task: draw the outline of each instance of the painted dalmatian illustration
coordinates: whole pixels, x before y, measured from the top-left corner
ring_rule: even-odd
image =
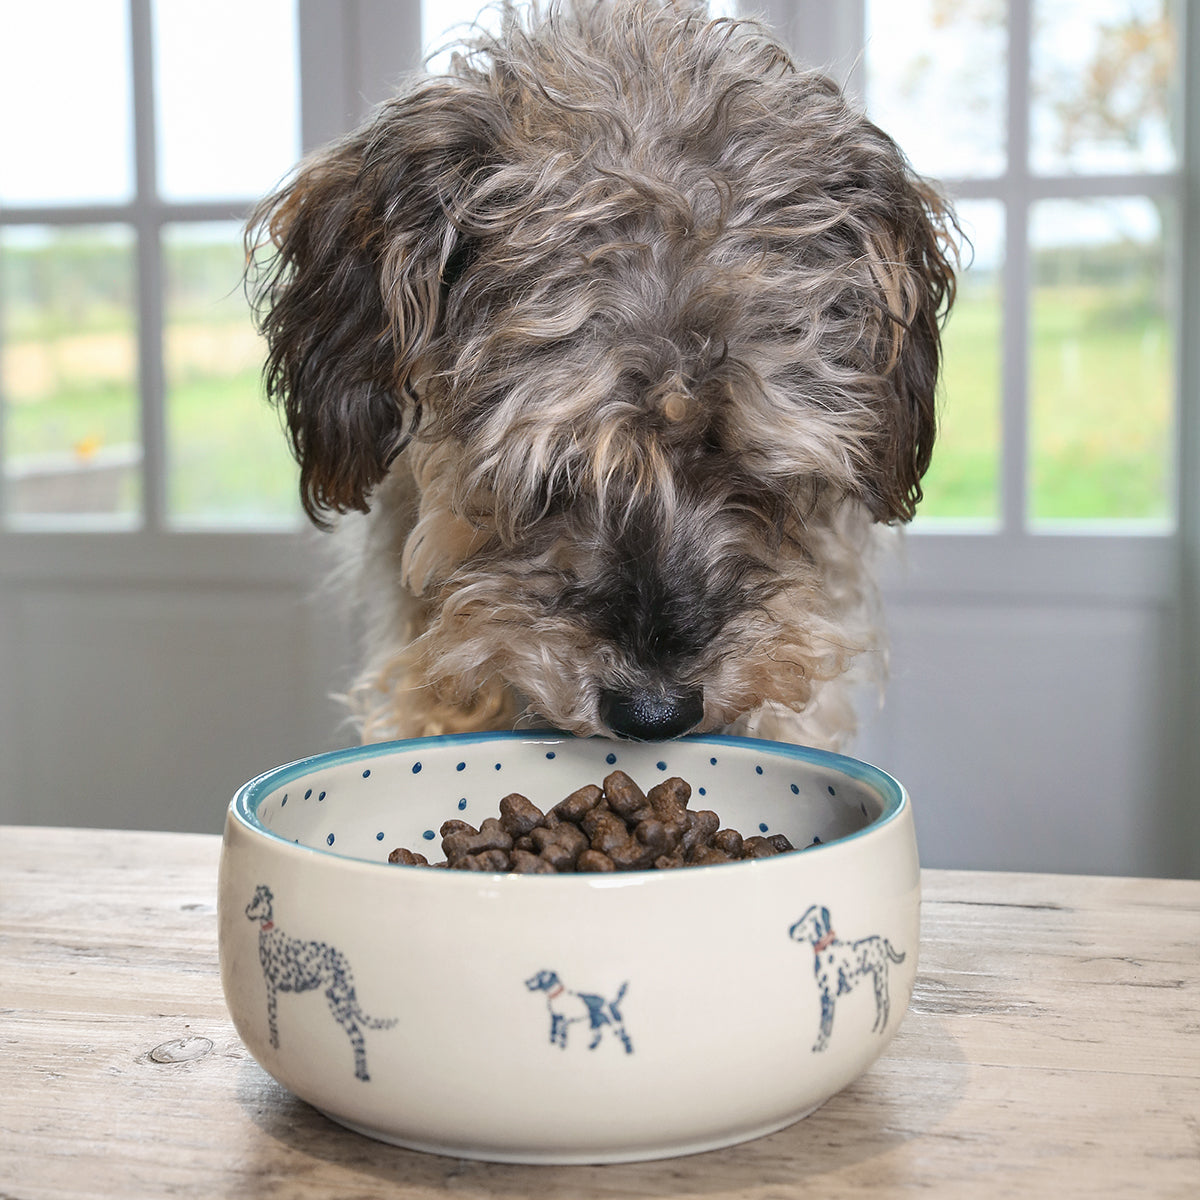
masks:
[[[849,993],[869,975],[874,988],[876,1015],[872,1030],[881,1034],[886,1027],[889,1011],[888,978],[889,963],[902,963],[907,955],[895,950],[886,938],[871,936],[846,943],[837,938],[832,928],[829,909],[813,904],[790,928],[789,933],[794,940],[811,943],[814,954],[814,973],[820,993],[821,1014],[819,1035],[813,1047],[814,1052],[826,1050],[832,1030],[836,997]]]
[[[584,1023],[592,1035],[587,1049],[595,1050],[600,1044],[606,1031],[610,1031],[621,1042],[627,1054],[633,1053],[632,1042],[624,1027],[620,1006],[628,985],[623,982],[614,999],[606,1000],[602,995],[571,990],[564,985],[557,973],[551,970],[542,970],[524,982],[529,991],[544,993],[551,1020],[550,1029],[550,1043],[566,1049],[568,1030],[572,1025]]]
[[[332,1015],[349,1037],[354,1053],[356,1078],[369,1081],[363,1029],[387,1029],[397,1024],[396,1019],[380,1019],[367,1016],[359,1005],[349,963],[342,952],[324,942],[292,938],[276,927],[273,914],[273,895],[269,887],[260,884],[245,912],[248,919],[259,922],[259,956],[266,982],[270,1045],[278,1049],[277,1000],[279,992],[304,992],[323,988]]]

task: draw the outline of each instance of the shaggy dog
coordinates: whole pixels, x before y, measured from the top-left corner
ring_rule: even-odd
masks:
[[[365,618],[366,662],[352,693],[365,740],[537,723],[587,734],[655,740],[715,728],[836,747],[855,722],[845,673],[853,660],[879,647],[870,552],[876,529],[911,519],[934,440],[941,321],[953,297],[952,216],[887,136],[852,109],[828,78],[796,69],[782,45],[756,23],[708,19],[702,7],[666,0],[579,0],[518,12],[506,5],[499,36],[479,35],[441,76],[418,76],[358,131],[311,158],[255,212],[249,231],[252,301],[269,346],[266,387],[285,413],[307,512],[318,525],[356,509],[367,515],[339,521],[354,546]]]

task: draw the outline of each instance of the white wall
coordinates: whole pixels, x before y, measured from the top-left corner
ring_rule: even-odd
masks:
[[[0,584],[0,822],[220,832],[227,801],[241,783],[274,765],[353,741],[330,694],[339,687],[350,659],[346,635],[318,586],[326,570],[310,536],[200,538],[169,543],[141,535],[74,537],[76,552],[65,563],[38,553],[38,543],[4,538],[7,554]]]
[[[1194,691],[1195,681],[1181,677],[1181,615],[1172,584],[1177,543],[1172,539],[1091,541],[1055,537],[1025,548],[1041,551],[1041,571],[1022,553],[1026,569],[1002,581],[988,578],[989,571],[1003,571],[1004,547],[955,545],[913,535],[908,540],[908,564],[892,569],[886,594],[892,650],[890,683],[882,709],[867,709],[857,752],[904,781],[913,797],[923,861],[932,866],[1178,876],[1200,872],[1200,856],[1190,834],[1196,798],[1184,760],[1188,733],[1179,719],[1179,696]],[[1109,565],[1098,579],[1077,562],[1055,572],[1073,551],[1081,559],[1106,556]],[[1055,573],[1058,587],[1038,575]]]
[[[894,671],[885,706],[865,732],[858,751],[902,779],[913,797],[923,861],[931,866],[1155,875],[1183,871],[1170,846],[1171,806],[1163,796],[1162,740],[1165,612],[1124,605],[1062,608],[1045,604],[1022,606],[983,602],[892,605]]]

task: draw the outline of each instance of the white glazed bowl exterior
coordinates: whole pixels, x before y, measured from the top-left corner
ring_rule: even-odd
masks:
[[[244,786],[229,807],[219,872],[219,938],[223,987],[237,1030],[254,1058],[283,1085],[343,1125],[410,1148],[493,1161],[563,1163],[630,1161],[696,1152],[757,1137],[801,1118],[862,1073],[881,1054],[907,1009],[918,961],[919,869],[910,803],[901,785],[876,769],[851,759],[778,743],[718,737],[639,745],[547,734],[486,734],[416,740],[335,752],[276,769]],[[388,865],[387,853],[400,844],[440,857],[433,834],[449,815],[479,823],[508,791],[520,791],[544,808],[619,765],[645,788],[672,773],[693,783],[692,808],[710,807],[741,832],[782,832],[807,850],[764,860],[662,871],[556,876],[499,875]]]

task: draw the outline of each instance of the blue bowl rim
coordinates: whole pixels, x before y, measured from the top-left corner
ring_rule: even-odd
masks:
[[[459,733],[373,743],[323,752],[271,768],[242,785],[229,803],[229,814],[252,831],[290,849],[309,852],[344,862],[395,870],[394,865],[362,859],[325,848],[296,844],[265,826],[258,817],[258,807],[267,794],[313,772],[349,763],[363,762],[429,747],[444,748],[502,742],[553,745],[577,741],[611,742],[602,738],[585,739],[557,730],[509,731]],[[824,767],[861,782],[875,790],[885,802],[880,815],[861,830],[819,845],[804,848],[804,857],[829,851],[868,836],[897,821],[911,804],[907,791],[890,773],[862,760],[818,748],[735,735],[695,734],[678,739],[678,743],[741,748]],[[621,872],[621,877],[664,875],[656,871]],[[763,866],[779,860],[770,857],[749,865]],[[726,866],[748,864],[723,864],[701,869],[719,870]],[[581,878],[571,875],[535,878]],[[697,868],[688,868],[687,875],[693,875]]]

